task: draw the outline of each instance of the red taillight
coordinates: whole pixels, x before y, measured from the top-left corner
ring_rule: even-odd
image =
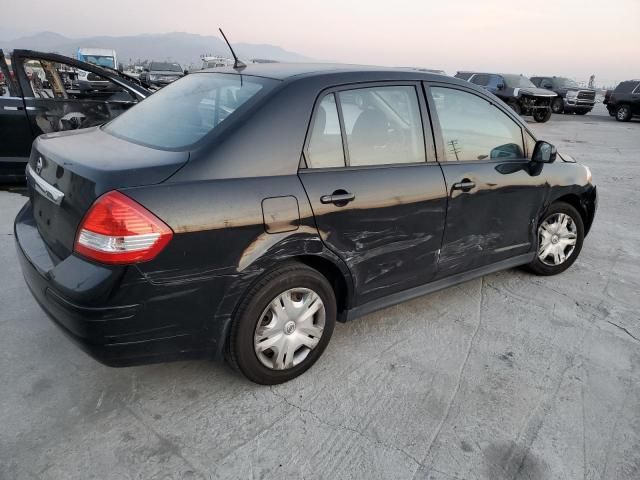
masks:
[[[123,194],[116,191],[111,191],[98,198],[86,214],[78,229],[74,247],[74,251],[83,256],[101,263],[118,264],[128,264],[149,261],[156,257],[172,238],[174,232],[163,222],[141,205]]]

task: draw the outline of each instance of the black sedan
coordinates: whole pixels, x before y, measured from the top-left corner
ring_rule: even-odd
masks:
[[[322,65],[263,64],[194,73],[170,85],[101,127],[43,135],[34,142],[27,170],[31,197],[15,220],[15,238],[26,282],[42,308],[68,336],[101,362],[115,366],[206,356],[225,358],[252,381],[272,385],[298,376],[316,361],[329,342],[336,321],[348,321],[378,309],[502,269],[524,265],[540,276],[560,273],[576,261],[594,217],[598,199],[589,169],[557,154],[553,145],[536,140],[520,118],[489,92],[467,82],[414,70]]]

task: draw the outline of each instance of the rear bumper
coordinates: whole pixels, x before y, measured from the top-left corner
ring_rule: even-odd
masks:
[[[186,325],[178,320],[184,317],[184,305],[193,300],[175,291],[173,298],[152,285],[137,273],[137,269],[130,267],[106,267],[86,261],[73,255],[61,261],[51,253],[40,236],[34,221],[29,201],[18,215],[14,227],[17,252],[25,280],[33,296],[50,319],[77,345],[95,359],[109,366],[126,366],[204,356],[215,344],[203,340],[204,336],[194,330],[194,321]],[[131,301],[138,296],[139,301]]]

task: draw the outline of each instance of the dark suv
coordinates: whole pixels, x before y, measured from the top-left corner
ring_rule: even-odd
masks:
[[[139,76],[140,80],[151,87],[161,88],[178,79],[184,76],[184,72],[180,64],[169,62],[156,62],[154,61],[149,64]]]
[[[615,116],[617,121],[628,121],[634,116],[640,115],[640,80],[631,80],[622,82],[611,92],[607,92],[604,99],[605,105],[611,116]]]
[[[552,100],[551,106],[553,113],[574,113],[583,115],[591,111],[595,103],[595,99],[596,93],[594,89],[581,87],[577,82],[568,78],[552,76],[553,77],[535,76],[530,79],[532,83],[538,87],[553,91],[559,96]]]
[[[551,116],[551,102],[557,97],[557,93],[544,89],[538,88],[527,78],[522,75],[512,74],[503,74],[472,72],[458,72],[455,76],[486,89],[508,104],[518,115],[531,115],[536,122],[547,122]]]
[[[597,196],[588,168],[557,155],[554,146],[536,139],[521,118],[485,90],[454,78],[407,69],[274,63],[250,65],[243,69],[218,68],[191,74],[157,92],[104,126],[40,136],[34,143],[28,167],[29,200],[15,219],[15,234],[22,270],[33,296],[56,324],[84,349],[104,363],[120,366],[187,357],[223,356],[251,380],[269,385],[300,375],[318,359],[329,342],[336,321],[347,321],[397,303],[499,270],[524,265],[540,276],[564,272],[576,260],[594,218]]]

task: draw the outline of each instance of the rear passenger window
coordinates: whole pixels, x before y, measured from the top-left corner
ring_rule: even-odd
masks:
[[[340,167],[345,165],[340,125],[337,108],[335,100],[335,95],[332,93],[325,96],[319,105],[315,113],[313,125],[308,150],[307,160],[309,167],[314,168]]]
[[[487,101],[473,94],[454,89],[441,87],[432,87],[431,92],[436,108],[443,136],[446,160],[451,161],[495,159],[502,158],[524,158],[522,132],[520,126],[504,113]]]
[[[366,88],[338,92],[346,136],[349,166],[361,166],[425,162],[425,146],[419,105],[416,91],[413,86],[391,86]]]

